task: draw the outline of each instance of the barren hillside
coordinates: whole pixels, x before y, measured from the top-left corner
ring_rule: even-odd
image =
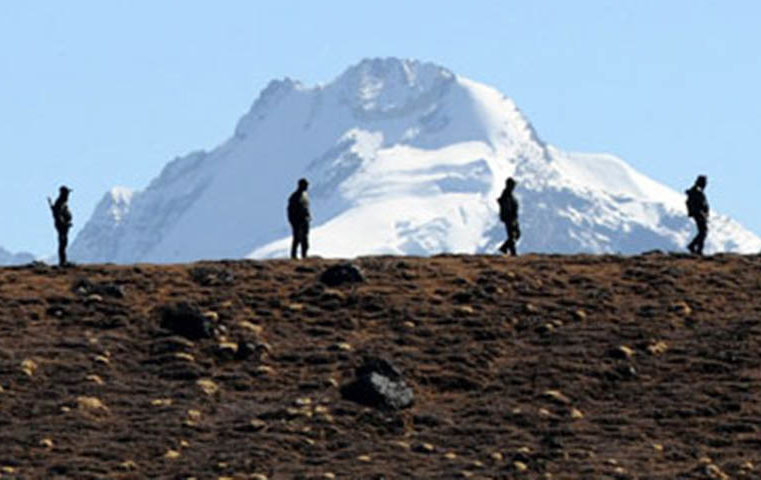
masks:
[[[365,282],[328,287],[319,281],[320,273],[338,261],[243,261],[164,266],[85,266],[63,269],[35,266],[0,269],[0,478],[78,478],[320,479],[473,478],[713,479],[761,478],[761,257],[725,255],[701,259],[656,253],[637,257],[589,256],[442,256],[430,258],[371,257],[354,260],[365,276]],[[341,391],[366,353],[382,357],[396,365],[416,396],[412,407],[396,411],[379,410],[342,399]],[[201,329],[192,330],[188,321],[201,318]]]

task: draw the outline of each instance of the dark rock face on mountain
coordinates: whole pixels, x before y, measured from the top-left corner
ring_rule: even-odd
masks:
[[[643,256],[441,256],[429,258],[370,257],[353,260],[366,279],[347,288],[325,286],[318,275],[341,262],[325,260],[203,263],[190,265],[80,266],[65,269],[31,266],[0,268],[0,476],[11,478],[231,478],[235,479],[390,478],[593,478],[598,479],[759,478],[761,398],[757,375],[761,368],[761,257],[726,255],[698,258],[654,252]],[[400,401],[356,402],[342,387],[365,378],[384,378]]]

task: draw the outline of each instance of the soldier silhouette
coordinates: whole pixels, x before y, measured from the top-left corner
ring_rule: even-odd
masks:
[[[58,249],[59,265],[63,267],[69,265],[66,256],[66,250],[68,242],[68,232],[72,225],[72,215],[69,209],[68,204],[69,194],[72,190],[65,186],[61,186],[59,190],[59,195],[54,204],[48,196],[48,202],[53,214],[54,222],[58,235]]]
[[[506,181],[506,185],[501,195],[497,200],[500,208],[500,219],[505,225],[507,233],[507,239],[498,249],[505,254],[509,251],[513,256],[517,255],[516,250],[516,244],[521,234],[518,221],[518,216],[519,204],[513,193],[516,183],[511,176]]]
[[[707,185],[707,179],[705,175],[699,175],[693,186],[689,189],[685,191],[687,198],[686,204],[687,206],[688,216],[694,218],[698,232],[694,239],[690,243],[687,248],[692,254],[702,255],[705,241],[708,231],[709,206],[704,191]]]
[[[307,191],[308,187],[308,182],[305,178],[301,178],[298,182],[298,188],[289,196],[287,211],[289,222],[292,228],[292,237],[291,258],[296,260],[298,247],[301,246],[301,257],[306,259],[309,246],[308,238],[309,232],[309,226],[311,218]]]

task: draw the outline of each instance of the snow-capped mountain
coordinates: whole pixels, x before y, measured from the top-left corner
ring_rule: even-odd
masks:
[[[308,87],[289,79],[271,82],[239,122],[231,139],[209,152],[197,152],[170,162],[144,191],[116,188],[108,192],[70,249],[74,261],[107,262],[180,262],[204,259],[286,256],[291,234],[285,218],[285,202],[300,176],[309,178],[313,215],[310,254],[332,257],[383,254],[425,255],[446,252],[494,252],[506,234],[498,221],[496,200],[508,175],[517,178],[523,236],[518,251],[635,253],[653,249],[682,250],[695,229],[685,214],[684,196],[638,173],[621,160],[610,155],[569,153],[543,143],[513,101],[494,89],[459,76],[438,65],[395,59],[364,60],[327,85]],[[761,240],[728,217],[714,214],[706,251],[761,251]]]
[[[0,266],[15,265],[27,264],[35,260],[34,256],[28,253],[17,253],[15,254],[1,247],[0,248]]]

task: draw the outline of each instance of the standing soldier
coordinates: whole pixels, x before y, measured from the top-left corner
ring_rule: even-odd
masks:
[[[58,235],[58,247],[59,265],[62,267],[68,265],[66,257],[66,250],[68,242],[68,232],[72,225],[72,215],[68,207],[68,203],[69,194],[72,190],[65,186],[61,186],[59,190],[59,195],[54,204],[48,196],[48,202],[52,211],[55,225]]]
[[[300,244],[302,258],[306,258],[309,245],[308,243],[309,225],[311,218],[309,206],[309,200],[307,192],[308,186],[308,181],[303,178],[298,181],[298,188],[289,197],[287,210],[289,222],[292,228],[292,237],[291,258],[296,260],[298,247]]]
[[[707,235],[708,229],[709,206],[704,191],[707,184],[707,178],[703,175],[699,175],[694,184],[690,189],[686,190],[687,198],[686,204],[687,206],[688,216],[694,218],[698,232],[696,236],[688,246],[688,250],[693,254],[702,255],[705,241]]]
[[[513,256],[517,255],[515,245],[521,235],[518,220],[518,214],[519,204],[513,193],[516,183],[511,176],[506,181],[506,186],[498,200],[500,211],[500,220],[505,223],[507,234],[507,240],[498,249],[505,254],[509,251]]]

